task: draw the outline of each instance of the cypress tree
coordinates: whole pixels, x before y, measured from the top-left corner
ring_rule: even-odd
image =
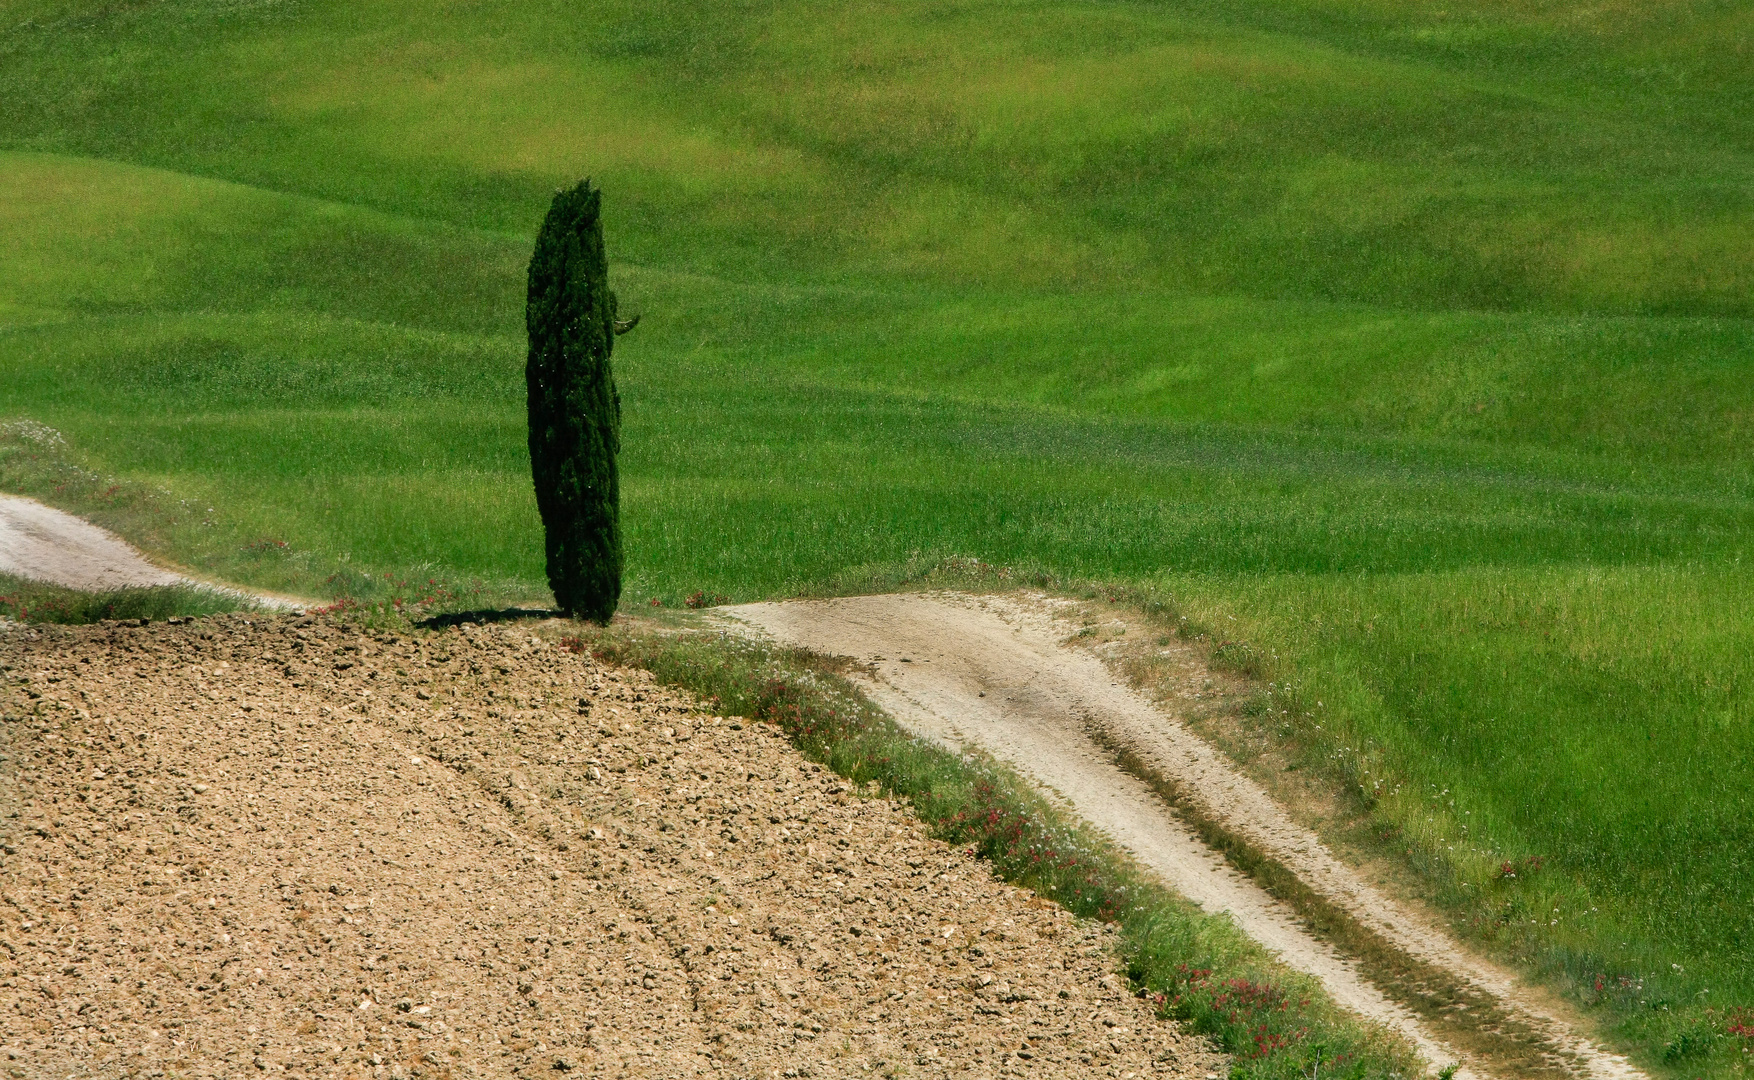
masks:
[[[601,194],[586,180],[555,195],[538,236],[529,269],[526,317],[529,346],[527,364],[529,444],[536,499],[544,527],[547,577],[559,607],[570,614],[607,624],[616,608],[621,590],[622,556],[619,522],[617,457],[620,439],[620,404],[610,364],[614,336],[632,326],[616,322],[616,298],[607,285],[607,264],[600,216]]]

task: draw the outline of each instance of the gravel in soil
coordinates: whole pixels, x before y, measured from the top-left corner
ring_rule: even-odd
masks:
[[[927,837],[902,804],[863,795],[801,757],[770,727],[713,716],[638,671],[613,668],[515,628],[467,626],[413,637],[364,632],[317,617],[224,616],[172,625],[0,628],[0,1067],[8,1076],[236,1076],[268,1071],[339,1077],[494,1076],[1217,1076],[1226,1061],[1154,1014],[1116,972],[1112,933],[994,879],[982,862]]]

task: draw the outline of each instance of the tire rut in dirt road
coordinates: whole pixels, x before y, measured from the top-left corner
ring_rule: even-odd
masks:
[[[859,677],[866,691],[904,725],[949,745],[977,745],[1013,765],[1126,847],[1182,894],[1210,909],[1229,912],[1242,928],[1293,967],[1319,978],[1337,1001],[1407,1036],[1433,1067],[1465,1060],[1464,1072],[1527,1075],[1535,1073],[1627,1080],[1644,1076],[1627,1060],[1592,1043],[1541,998],[1363,880],[1272,801],[1268,794],[1168,713],[1119,681],[1094,655],[1064,645],[1080,628],[1056,618],[1057,602],[1041,596],[901,595],[739,606],[718,612],[785,643],[865,661],[868,674]],[[1393,963],[1372,967],[1309,931],[1302,913],[1229,865],[1189,822],[1195,817],[1241,839],[1295,876],[1296,885],[1354,924],[1354,938]],[[1187,812],[1178,816],[1165,794]]]
[[[927,838],[903,805],[858,794],[802,758],[769,727],[712,717],[640,672],[609,667],[515,626],[402,636],[363,633],[319,617],[227,616],[146,627],[7,627],[0,636],[0,781],[11,798],[0,834],[0,1065],[14,1077],[231,1076],[257,1071],[340,1077],[575,1075],[662,1077],[863,1077],[904,1068],[912,1076],[1204,1076],[1228,1071],[1223,1058],[1155,1016],[1116,973],[1111,934],[994,880],[982,862]]]

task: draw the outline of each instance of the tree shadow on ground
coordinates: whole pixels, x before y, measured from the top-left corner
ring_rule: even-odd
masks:
[[[415,626],[424,629],[441,629],[466,624],[484,624],[567,617],[564,612],[553,609],[514,608],[486,609],[446,613],[414,622]]]

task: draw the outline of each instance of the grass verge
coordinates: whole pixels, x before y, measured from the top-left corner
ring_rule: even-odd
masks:
[[[0,618],[32,623],[83,624],[107,620],[157,620],[175,617],[193,617],[254,608],[247,598],[200,586],[182,585],[127,588],[91,593],[0,573]]]
[[[1282,967],[1222,916],[1207,914],[1158,885],[1113,845],[1049,805],[1013,774],[981,755],[960,755],[906,732],[844,680],[845,665],[804,651],[776,649],[712,633],[645,631],[619,627],[583,630],[565,643],[614,662],[638,666],[709,701],[717,711],[778,725],[804,755],[858,784],[908,801],[937,837],[981,854],[1006,881],[1034,890],[1080,916],[1115,922],[1121,930],[1127,973],[1139,992],[1234,1056],[1232,1077],[1264,1080],[1314,1075],[1359,1078],[1414,1076],[1422,1071],[1408,1047],[1387,1033],[1370,1027],[1331,1004],[1314,980]]]
[[[454,612],[500,607],[528,600],[531,587],[510,578],[487,582],[427,563],[400,563],[393,570],[356,563],[349,552],[317,552],[247,525],[195,498],[179,497],[160,487],[95,470],[81,463],[59,431],[25,417],[0,422],[0,491],[35,498],[112,531],[151,553],[173,553],[181,563],[217,580],[246,582],[278,593],[327,601],[319,610],[418,620]],[[171,615],[203,615],[250,606],[247,600],[197,586],[159,587],[90,594],[0,576],[7,596],[16,595],[32,621],[82,622],[105,618],[156,618]]]
[[[1542,728],[1570,734],[1594,729],[1596,754],[1613,745],[1614,761],[1644,784],[1680,773],[1667,753],[1657,768],[1626,769],[1664,725],[1648,717],[1615,746],[1600,736],[1602,714],[1619,723],[1659,700],[1672,711],[1687,688],[1640,694],[1630,702],[1577,701],[1566,682],[1611,683],[1618,673],[1602,662],[1629,651],[1600,649],[1600,634],[1515,613],[1504,620],[1521,634],[1559,643],[1543,651],[1506,649],[1476,630],[1469,641],[1432,618],[1436,604],[1408,604],[1406,618],[1378,614],[1393,605],[1366,608],[1361,638],[1396,632],[1402,652],[1469,656],[1490,662],[1497,680],[1456,678],[1453,685],[1489,688],[1439,712],[1432,695],[1395,703],[1388,693],[1415,683],[1420,672],[1373,670],[1330,624],[1318,634],[1296,624],[1308,614],[1282,602],[1269,615],[1228,593],[1218,602],[1184,580],[1158,584],[1084,587],[1078,595],[1112,605],[1135,639],[1118,670],[1148,693],[1173,674],[1145,643],[1171,634],[1203,644],[1211,669],[1245,680],[1252,688],[1227,719],[1194,718],[1191,725],[1291,807],[1305,783],[1323,793],[1304,823],[1363,861],[1406,868],[1400,886],[1445,913],[1458,936],[1502,961],[1531,969],[1597,1023],[1599,1034],[1658,1076],[1748,1076],[1754,1068],[1754,1027],[1747,1022],[1746,975],[1723,952],[1740,948],[1733,933],[1683,966],[1651,946],[1675,947],[1695,927],[1742,917],[1723,901],[1686,902],[1686,886],[1655,882],[1616,893],[1580,871],[1577,837],[1599,846],[1601,837],[1583,828],[1511,828],[1490,821],[1484,784],[1451,779],[1464,761],[1411,751],[1381,718],[1397,705],[1447,722],[1452,746],[1468,738],[1467,721],[1506,709],[1506,698],[1540,702],[1547,712],[1519,742],[1537,769],[1554,757],[1538,751]],[[1515,1076],[1536,1072],[1539,1038],[1504,1022],[1457,1027],[1454,1007],[1489,1016],[1467,990],[1396,953],[1242,838],[1214,822],[1123,746],[1110,745],[1117,762],[1177,805],[1206,840],[1364,964],[1379,985],[1471,1052],[1503,1062]],[[1676,616],[1659,625],[1650,613],[1685,607],[1688,591],[1653,570],[1625,570],[1571,590],[1570,621],[1609,621],[1622,635],[1642,634],[1670,656],[1646,664],[1645,680],[1663,679],[1676,653],[1701,650],[1698,621]],[[1633,801],[1615,792],[1609,764],[1579,768],[1581,784],[1563,769],[1549,780],[1573,807],[1615,801],[1663,827],[1742,829],[1697,813],[1675,795]],[[1614,850],[1634,875],[1646,861],[1702,893],[1711,855],[1668,848],[1644,861],[1628,838]],[[1732,700],[1689,705],[1707,717],[1729,716],[1742,659],[1733,655],[1700,664]],[[1619,591],[1652,590],[1651,577],[1665,595],[1641,602],[1639,614],[1601,620]],[[1711,738],[1669,732],[1682,767],[1694,768],[1694,756],[1722,752]],[[1486,611],[1488,597],[1453,583],[1448,604]],[[1651,912],[1660,906],[1686,910],[1686,927],[1661,927]],[[1524,763],[1492,756],[1494,772],[1512,771]],[[1730,861],[1747,847],[1726,839]],[[1589,666],[1569,658],[1594,648]],[[1710,783],[1714,769],[1697,767],[1695,775]],[[1586,679],[1568,670],[1590,666]]]

